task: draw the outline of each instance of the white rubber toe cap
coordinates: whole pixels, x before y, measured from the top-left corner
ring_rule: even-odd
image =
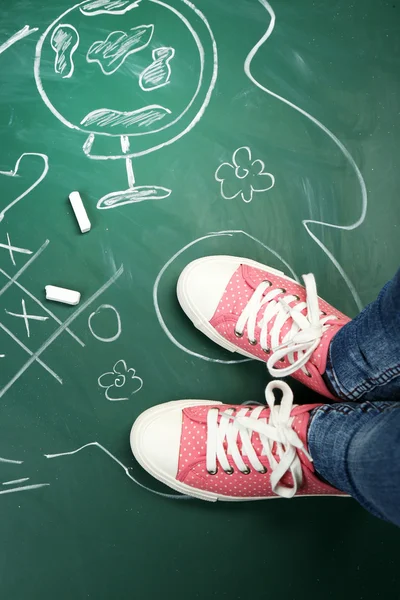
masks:
[[[236,270],[240,267],[241,259],[236,257],[226,256],[210,256],[198,259],[190,263],[182,272],[179,278],[177,288],[177,294],[179,302],[182,308],[187,315],[197,327],[202,323],[210,321],[215,313],[219,303],[230,280]]]

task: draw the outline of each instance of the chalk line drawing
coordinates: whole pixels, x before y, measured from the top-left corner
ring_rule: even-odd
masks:
[[[83,145],[83,151],[88,158],[95,160],[125,160],[129,188],[118,191],[112,191],[98,200],[97,209],[108,209],[150,200],[161,200],[171,196],[171,189],[157,185],[136,186],[132,159],[160,150],[175,142],[188,133],[201,119],[210,101],[217,80],[218,68],[217,45],[208,21],[190,0],[181,0],[181,11],[161,0],[149,0],[144,4],[139,0],[135,2],[125,2],[121,0],[86,0],[70,8],[58,17],[41,36],[36,47],[34,72],[37,89],[44,103],[55,117],[65,126],[83,132],[88,136]],[[160,27],[160,38],[164,37],[161,28],[163,13],[167,12],[191,33],[190,42],[198,53],[197,79],[189,88],[189,93],[180,95],[180,104],[173,111],[166,107],[151,104],[147,106],[133,106],[128,110],[109,106],[101,108],[96,107],[77,121],[76,114],[69,116],[69,108],[64,106],[59,110],[47,94],[45,87],[52,89],[53,81],[50,73],[46,76],[45,71],[48,64],[49,40],[58,26],[70,19],[72,13],[79,10],[83,15],[93,18],[100,14],[124,15],[124,25],[140,22],[141,8],[149,3],[153,5],[154,11],[161,14],[157,25],[136,26],[127,32],[114,30],[105,40],[93,43],[87,55],[88,64],[97,63],[101,73],[117,77],[119,68],[132,52],[139,52],[152,39],[153,46],[157,45],[156,32]],[[121,142],[121,151],[116,154],[102,155],[93,153],[94,136],[119,137]],[[137,81],[129,81],[128,93],[136,83],[138,103],[142,97],[138,74]],[[165,67],[172,56],[164,58],[165,82],[169,81],[169,65]],[[135,140],[134,144],[125,143],[128,139]],[[160,48],[164,48],[164,44],[159,44]]]
[[[24,320],[27,336],[30,339],[30,328],[29,321],[32,320],[41,322],[48,321],[49,317],[42,316],[32,315],[27,314],[25,301],[23,298],[21,302],[22,304],[22,314],[11,312],[5,309],[5,312],[9,315],[17,318],[21,318]]]
[[[88,326],[91,333],[98,341],[106,343],[111,343],[115,341],[120,337],[122,330],[121,318],[118,312],[114,306],[107,304],[102,304],[95,311],[91,313],[88,319]],[[111,311],[114,313],[116,320],[116,333],[110,337],[106,337],[100,336],[94,332],[92,321],[94,317],[100,314],[105,311]]]
[[[141,488],[156,495],[170,499],[183,500],[190,500],[191,498],[187,496],[164,493],[149,488],[140,482],[129,472],[132,467],[127,467],[105,447],[98,442],[94,441],[86,444],[72,451],[54,454],[45,454],[44,456],[49,459],[59,458],[60,457],[71,456],[78,453],[83,450],[90,447],[94,447],[98,448],[103,452],[125,471],[126,476]]]
[[[42,483],[40,484],[36,484],[18,487],[9,489],[1,490],[0,491],[0,495],[2,495],[12,493],[21,492],[26,491],[33,490],[49,486],[51,485],[48,483]]]
[[[5,42],[1,45],[0,46],[0,55],[12,45],[18,41],[28,36],[37,31],[38,31],[38,28],[34,28],[30,29],[31,28],[27,25],[22,28],[22,29],[18,31],[14,34]]]
[[[6,355],[2,354],[0,354],[0,358],[5,358]]]
[[[62,321],[50,310],[27,289],[19,283],[18,279],[23,273],[42,253],[46,249],[50,242],[47,239],[39,249],[25,264],[13,277],[9,276],[4,270],[0,268],[0,274],[1,274],[8,279],[8,283],[0,289],[0,296],[2,296],[10,286],[15,285],[28,296],[45,312],[55,321],[61,326]],[[84,342],[73,332],[68,327],[66,331],[75,341],[83,347],[85,346]]]
[[[11,485],[24,482],[29,480],[30,479],[28,476],[27,478],[23,478],[9,481],[1,483],[3,484],[1,485]]]
[[[361,310],[363,305],[354,285],[351,281],[338,261],[333,254],[316,235],[310,230],[310,225],[318,225],[344,231],[350,231],[359,227],[364,221],[366,216],[368,203],[368,196],[365,182],[360,170],[351,154],[337,136],[318,120],[309,113],[290,101],[262,85],[254,76],[251,70],[252,62],[258,51],[270,37],[275,28],[276,16],[270,4],[267,0],[259,0],[260,4],[266,9],[269,14],[271,20],[266,32],[252,49],[245,60],[244,67],[245,73],[252,83],[268,95],[282,102],[304,116],[313,123],[327,135],[339,149],[349,163],[357,178],[361,189],[361,213],[359,219],[350,225],[338,225],[322,221],[318,221],[309,219],[303,220],[302,223],[308,234],[313,240],[322,250],[333,264],[345,282],[351,294],[358,309]]]
[[[89,127],[95,125],[99,127],[123,127],[132,129],[134,125],[138,129],[141,127],[147,127],[164,118],[167,114],[171,114],[171,110],[159,105],[152,105],[144,108],[128,112],[126,111],[118,111],[110,109],[99,109],[91,112],[84,117],[80,124]]]
[[[98,63],[104,75],[111,75],[119,69],[129,56],[146,48],[149,44],[153,36],[154,30],[154,25],[141,25],[130,29],[128,33],[121,31],[114,31],[109,34],[106,39],[94,42],[90,47],[87,53],[86,59],[88,63]]]
[[[167,261],[158,274],[153,287],[153,303],[159,324],[172,343],[184,352],[190,355],[208,362],[230,365],[241,363],[248,362],[252,359],[225,360],[213,358],[199,353],[192,350],[178,341],[167,326],[162,314],[159,304],[159,285],[162,278],[169,267],[178,257],[188,249],[202,241],[211,238],[227,236],[232,237],[235,235],[241,234],[257,243],[270,252],[281,261],[294,279],[299,283],[299,279],[288,263],[284,260],[282,256],[265,244],[253,236],[241,230],[228,230],[224,231],[211,232],[203,236],[198,238],[186,245],[177,252]]]
[[[175,55],[175,49],[171,47],[163,47],[154,49],[152,53],[153,63],[146,68],[141,74],[139,80],[139,85],[143,91],[151,91],[162,87],[168,84],[170,81],[172,71],[170,63]]]
[[[128,369],[125,361],[121,359],[114,366],[112,372],[107,372],[101,375],[98,379],[98,385],[105,390],[105,395],[106,399],[113,402],[124,401],[128,400],[133,395],[140,391],[143,386],[143,380],[136,375],[136,370],[132,368]],[[122,393],[122,388],[126,388],[126,392]]]
[[[101,14],[122,15],[133,9],[138,7],[142,0],[134,0],[133,2],[130,0],[90,0],[83,3],[79,10],[86,16],[95,16]]]
[[[106,283],[102,286],[84,302],[63,322],[55,318],[59,326],[47,339],[40,347],[37,351],[33,352],[24,345],[4,324],[0,322],[0,328],[23,349],[30,357],[27,361],[0,391],[0,399],[4,395],[35,361],[44,368],[61,384],[63,383],[62,379],[43,362],[40,357],[47,348],[65,331],[74,337],[76,337],[69,329],[69,327],[83,311],[87,308],[113,284],[124,272],[124,268],[122,264],[119,269],[110,277]],[[42,246],[13,277],[6,277],[10,280],[0,290],[0,296],[12,285],[16,282],[17,279],[26,269],[44,250],[49,245],[48,239]],[[45,311],[52,316],[53,316],[49,311]],[[1,269],[0,272],[4,274]]]
[[[11,459],[7,459],[0,457],[0,463],[17,464],[23,464],[23,461],[13,460]]]
[[[14,177],[18,176],[18,172],[21,162],[25,157],[32,156],[37,156],[41,158],[44,163],[44,167],[42,172],[39,178],[28,188],[19,196],[15,199],[2,210],[0,212],[0,223],[4,218],[5,214],[21,200],[37,187],[46,176],[48,172],[49,167],[48,162],[48,158],[46,155],[39,153],[32,153],[24,153],[19,157],[13,170],[7,171],[0,171],[0,175]]]
[[[265,172],[265,165],[263,161],[259,159],[253,160],[251,151],[249,147],[244,146],[239,148],[233,153],[232,160],[232,164],[227,162],[222,163],[217,169],[215,173],[215,180],[220,183],[221,196],[225,199],[230,200],[240,196],[245,203],[251,202],[255,192],[266,192],[275,186],[275,178],[271,173]]]
[[[7,249],[9,252],[10,258],[12,262],[13,265],[16,266],[16,263],[14,257],[14,252],[19,253],[30,255],[33,253],[29,249],[21,248],[14,246],[11,245],[10,237],[7,231],[7,244],[4,244],[0,243],[0,248]]]
[[[50,42],[53,49],[56,54],[55,58],[54,67],[55,73],[60,74],[64,79],[71,78],[74,72],[74,68],[73,56],[80,43],[80,38],[77,30],[72,25],[66,24],[60,24],[53,32]]]

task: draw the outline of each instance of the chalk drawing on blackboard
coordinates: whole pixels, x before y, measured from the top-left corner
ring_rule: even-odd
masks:
[[[37,89],[47,107],[62,124],[72,129],[84,132],[87,137],[82,150],[88,158],[95,160],[125,160],[129,188],[110,192],[98,200],[97,209],[108,209],[149,200],[161,200],[170,197],[172,189],[158,185],[136,185],[132,160],[164,148],[188,133],[201,119],[210,101],[216,82],[218,69],[217,46],[210,26],[204,15],[188,0],[181,0],[179,10],[166,1],[158,0],[127,2],[120,0],[95,0],[91,2],[86,0],[67,10],[46,29],[36,47],[34,70]],[[75,52],[75,69],[72,77],[60,79],[59,84],[64,93],[58,93],[54,84],[54,70],[50,73],[49,64],[54,63],[54,50],[50,42],[59,25],[66,22],[76,29],[80,38],[80,45],[90,49],[86,53]],[[180,53],[180,63],[174,58],[174,74],[185,78],[185,86],[176,95],[171,79],[170,61],[175,55],[176,48],[164,44],[171,35],[170,22],[174,20],[174,47],[183,39],[187,46]],[[120,149],[102,154],[94,152],[94,144],[99,136],[120,139]],[[152,54],[153,62],[148,58],[150,40],[153,48]],[[112,85],[105,84],[104,77],[112,77]],[[151,103],[143,103],[143,89]],[[86,26],[83,16],[90,18],[90,25]],[[98,30],[106,32],[99,41]],[[191,55],[190,66],[184,57]],[[87,86],[87,96],[81,92]],[[113,94],[115,87],[122,91]],[[116,142],[110,139],[109,148]],[[71,97],[76,97],[76,102],[71,102]]]
[[[91,333],[95,339],[101,342],[106,343],[110,343],[116,341],[120,336],[122,331],[122,327],[121,318],[118,312],[114,306],[107,304],[102,304],[95,311],[91,313],[88,319],[88,326]],[[94,325],[92,322],[95,317],[101,314],[104,315],[106,311],[110,311],[114,316],[116,320],[116,333],[109,337],[101,336],[94,331]]]
[[[172,71],[170,64],[175,55],[175,49],[171,47],[162,47],[153,50],[152,55],[153,61],[141,74],[139,80],[139,85],[143,91],[151,91],[162,87],[169,84]]]
[[[226,162],[222,163],[217,169],[215,173],[215,180],[220,183],[220,192],[222,197],[227,200],[234,199],[240,195],[242,200],[246,203],[252,202],[254,193],[267,191],[274,187],[275,183],[275,178],[272,174],[265,171],[265,164],[262,160],[258,159],[253,160],[251,151],[248,146],[244,146],[237,149],[233,154],[232,159],[232,163]]]
[[[247,76],[257,87],[270,96],[282,102],[296,111],[305,117],[313,123],[327,135],[335,144],[348,162],[355,174],[359,183],[361,192],[361,214],[357,221],[348,225],[338,225],[322,221],[318,221],[309,219],[303,220],[302,223],[308,234],[326,255],[333,264],[345,282],[351,294],[358,309],[362,311],[363,305],[353,283],[351,281],[338,261],[333,254],[317,236],[310,230],[310,225],[316,225],[344,231],[350,231],[359,227],[364,221],[366,216],[368,203],[368,196],[365,182],[360,170],[351,154],[337,136],[317,119],[297,105],[262,85],[253,74],[251,68],[253,59],[264,44],[270,37],[274,30],[276,19],[275,14],[270,4],[267,0],[258,0],[267,11],[270,17],[270,22],[266,32],[252,49],[245,60],[244,69]]]
[[[191,497],[183,495],[163,493],[152,489],[146,486],[136,479],[130,472],[131,468],[126,466],[104,446],[95,440],[94,442],[90,442],[72,451],[54,454],[45,454],[44,456],[49,459],[52,459],[74,455],[85,449],[92,447],[98,448],[116,463],[120,467],[123,469],[128,478],[141,488],[156,495],[170,499],[181,500],[190,500]]]
[[[294,279],[298,282],[300,280],[288,263],[284,260],[282,256],[265,244],[253,236],[241,230],[228,230],[224,231],[211,232],[190,242],[173,255],[164,265],[158,274],[153,287],[153,302],[158,321],[164,332],[173,344],[186,353],[190,355],[208,362],[212,362],[229,365],[246,362],[252,359],[228,360],[213,358],[194,351],[189,348],[180,342],[171,331],[167,325],[160,309],[159,294],[159,285],[165,273],[174,261],[187,250],[197,244],[207,239],[222,236],[232,237],[235,235],[243,235],[258,244],[271,253],[284,265]]]
[[[18,159],[13,170],[7,171],[0,171],[0,175],[8,176],[13,177],[18,177],[19,173],[20,165],[24,158],[29,157],[40,157],[43,161],[44,164],[42,172],[38,179],[31,185],[20,195],[0,211],[0,223],[4,218],[5,214],[19,202],[37,187],[46,176],[48,172],[49,167],[48,162],[48,158],[46,155],[39,153],[33,153],[29,152],[27,153],[23,153]]]
[[[119,69],[129,56],[146,48],[149,44],[153,36],[154,30],[154,24],[148,25],[141,25],[131,28],[128,33],[123,31],[114,31],[108,34],[107,39],[93,41],[86,55],[87,62],[93,62],[98,64],[104,75],[112,75]]]
[[[50,483],[42,483],[40,484],[36,484],[12,488],[8,488],[3,490],[0,490],[0,495],[8,494],[12,493],[23,492],[31,490],[35,490],[41,488],[50,486]]]
[[[136,375],[136,371],[133,367],[128,369],[126,362],[121,359],[115,363],[112,371],[102,374],[98,379],[98,385],[106,391],[104,392],[106,399],[112,402],[126,401],[133,395],[140,391],[143,386],[143,381],[140,377]]]
[[[38,28],[34,28],[30,29],[31,28],[27,25],[20,30],[11,36],[7,41],[0,45],[0,54],[1,54],[11,46],[17,42],[18,41],[28,36],[37,31],[38,31]]]
[[[29,480],[31,478],[27,477],[26,478],[22,478],[14,480],[7,481],[2,483],[3,486],[9,485],[13,485],[15,484],[24,482]]]
[[[122,15],[134,8],[137,8],[142,0],[134,0],[132,3],[131,0],[88,0],[81,5],[80,10],[85,16],[93,16],[101,14],[107,14]]]
[[[28,314],[26,310],[26,304],[24,299],[21,300],[22,308],[22,314],[12,312],[5,309],[5,311],[7,314],[16,318],[22,318],[24,321],[27,337],[30,338],[30,326],[29,321],[35,321],[42,322],[46,321],[50,318],[46,316],[34,315]]]
[[[25,362],[15,375],[0,390],[0,399],[5,394],[24,373],[35,362],[41,366],[61,384],[64,381],[45,363],[40,358],[47,348],[49,348],[62,333],[66,332],[77,341],[80,345],[84,346],[84,343],[71,331],[69,326],[74,322],[79,315],[97,300],[124,272],[124,268],[122,264],[107,281],[72,313],[64,322],[61,321],[31,293],[18,283],[18,279],[22,274],[42,253],[49,246],[49,239],[34,253],[20,270],[12,276],[8,275],[3,269],[0,269],[0,274],[4,276],[8,281],[0,290],[0,298],[11,286],[16,285],[38,304],[59,326],[35,352],[31,351],[20,339],[0,321],[0,329],[4,332],[21,348],[29,355],[29,359]]]
[[[72,77],[74,70],[74,65],[73,56],[79,45],[80,40],[78,32],[74,27],[68,24],[60,24],[53,32],[50,43],[55,53],[54,67],[55,73],[60,74],[64,79]]]
[[[8,459],[1,457],[0,458],[0,463],[17,464],[23,464],[23,461],[18,460]]]
[[[10,239],[9,233],[8,232],[6,233],[7,239],[7,244],[0,243],[0,248],[2,248],[8,250],[12,264],[16,267],[16,262],[14,257],[14,253],[19,253],[27,255],[31,255],[32,251],[28,249],[17,247],[12,245]]]

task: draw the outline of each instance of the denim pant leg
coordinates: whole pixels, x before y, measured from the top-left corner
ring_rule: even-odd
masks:
[[[384,286],[377,299],[366,307],[357,317],[342,328],[335,336],[330,345],[327,367],[325,375],[331,387],[337,396],[345,400],[382,400],[400,398],[400,269],[393,279]]]
[[[314,410],[308,431],[308,445],[317,473],[336,488],[349,494],[374,515],[400,526],[400,401],[394,401],[351,403],[341,403],[323,406]]]

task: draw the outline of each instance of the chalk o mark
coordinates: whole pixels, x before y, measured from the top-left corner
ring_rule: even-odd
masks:
[[[171,342],[183,351],[190,355],[208,362],[231,365],[248,362],[253,359],[226,360],[213,358],[196,352],[190,349],[179,342],[169,329],[166,324],[161,312],[158,299],[158,290],[161,279],[166,271],[177,258],[188,249],[198,243],[204,240],[220,236],[226,236],[231,237],[236,234],[241,234],[247,237],[257,243],[270,252],[282,262],[296,281],[299,281],[298,277],[288,263],[275,251],[253,236],[241,230],[227,230],[225,231],[211,232],[201,237],[196,239],[185,246],[173,255],[162,268],[158,274],[153,289],[153,302],[156,314],[161,327]]]
[[[365,181],[358,166],[350,153],[337,136],[318,120],[310,114],[295,104],[262,85],[253,75],[251,71],[251,66],[253,59],[258,51],[269,38],[274,30],[276,18],[275,14],[270,4],[267,0],[259,0],[262,6],[266,9],[270,16],[271,20],[266,32],[252,49],[245,60],[244,67],[245,74],[257,87],[272,97],[284,103],[304,116],[312,122],[328,136],[340,150],[354,171],[360,184],[362,204],[360,217],[355,223],[348,225],[337,225],[327,222],[308,219],[301,221],[308,234],[327,256],[340,274],[345,282],[359,310],[363,308],[361,300],[353,284],[338,261],[334,256],[318,237],[311,231],[309,225],[314,224],[335,229],[350,231],[359,227],[364,221],[367,213],[368,197]]]
[[[120,337],[122,330],[121,318],[118,312],[114,306],[107,304],[103,304],[98,307],[96,311],[92,312],[88,318],[88,326],[91,333],[98,341],[106,343],[110,343],[116,341]],[[114,312],[116,319],[117,329],[116,334],[111,337],[102,337],[95,333],[93,329],[92,322],[93,317],[97,315],[104,310],[110,310]]]

